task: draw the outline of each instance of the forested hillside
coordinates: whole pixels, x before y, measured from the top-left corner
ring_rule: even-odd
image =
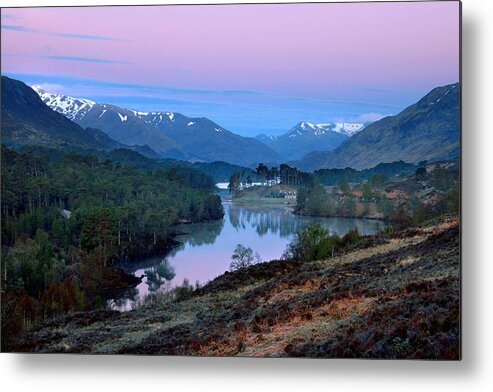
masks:
[[[29,152],[22,153],[2,147],[1,193],[2,243],[2,302],[13,306],[2,306],[2,332],[8,334],[28,327],[37,319],[77,309],[89,309],[101,304],[108,292],[118,287],[127,286],[130,278],[117,269],[108,267],[112,261],[135,258],[166,250],[174,241],[168,237],[168,228],[178,222],[194,222],[218,219],[224,215],[220,199],[213,191],[214,184],[211,178],[196,170],[182,167],[165,170],[143,171],[132,167],[99,160],[96,156],[71,153],[58,160],[37,156]]]

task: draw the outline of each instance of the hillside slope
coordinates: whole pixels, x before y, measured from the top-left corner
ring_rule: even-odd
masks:
[[[397,161],[402,160],[409,163],[417,163],[424,160],[430,161],[435,160],[458,158],[460,146],[460,85],[456,83],[434,89],[416,103],[410,106],[397,115],[386,117],[371,124],[363,130],[344,142],[332,152],[314,152],[291,164],[303,170],[314,170],[322,168],[342,168],[349,167],[360,170],[373,167],[380,163]]]
[[[195,118],[188,117],[178,113],[172,113],[168,115],[165,113],[152,113],[145,116],[141,115],[143,118],[147,117],[149,122],[157,129],[165,135],[179,144],[184,150],[198,158],[205,161],[223,161],[233,164],[246,166],[255,165],[261,162],[280,162],[280,157],[274,150],[253,138],[241,136],[230,131],[216,123],[205,117]]]
[[[1,95],[2,143],[13,146],[30,145],[38,145],[50,147],[69,146],[74,146],[86,148],[107,149],[121,147],[121,144],[114,140],[103,132],[97,129],[84,129],[64,116],[50,109],[29,86],[19,81],[2,76],[1,81]]]

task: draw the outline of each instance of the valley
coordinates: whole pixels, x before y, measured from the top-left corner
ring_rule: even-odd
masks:
[[[457,359],[459,355],[460,184],[458,83],[436,88],[400,113],[371,122],[300,122],[280,136],[245,137],[230,131],[206,117],[190,117],[173,111],[141,111],[55,93],[2,76],[2,351],[207,355]]]

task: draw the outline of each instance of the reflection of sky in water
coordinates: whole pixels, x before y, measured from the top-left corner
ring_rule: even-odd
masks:
[[[177,231],[188,233],[176,238],[183,244],[173,250],[166,256],[146,259],[128,266],[126,270],[137,276],[146,275],[140,284],[125,297],[118,301],[117,306],[122,309],[129,309],[133,298],[143,297],[149,293],[181,284],[186,277],[192,285],[197,281],[202,284],[229,270],[232,254],[236,245],[241,243],[259,253],[263,261],[280,259],[293,234],[301,227],[309,223],[317,222],[327,228],[330,233],[342,235],[356,227],[361,234],[371,234],[383,227],[383,222],[359,219],[302,217],[294,215],[288,207],[280,206],[240,206],[229,203],[224,203],[225,215],[223,221],[178,226]]]

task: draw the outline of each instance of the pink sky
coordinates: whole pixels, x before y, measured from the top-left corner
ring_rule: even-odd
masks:
[[[305,97],[371,100],[370,89],[385,89],[414,91],[416,96],[438,85],[456,82],[459,78],[459,2],[440,2],[396,3],[249,5],[68,8],[2,9],[2,72],[60,75],[109,81],[205,89],[243,89],[297,97]],[[111,37],[120,40],[83,39],[66,37],[61,34],[75,34]],[[98,59],[113,62],[62,61],[61,57]],[[354,89],[361,89],[356,98]]]

